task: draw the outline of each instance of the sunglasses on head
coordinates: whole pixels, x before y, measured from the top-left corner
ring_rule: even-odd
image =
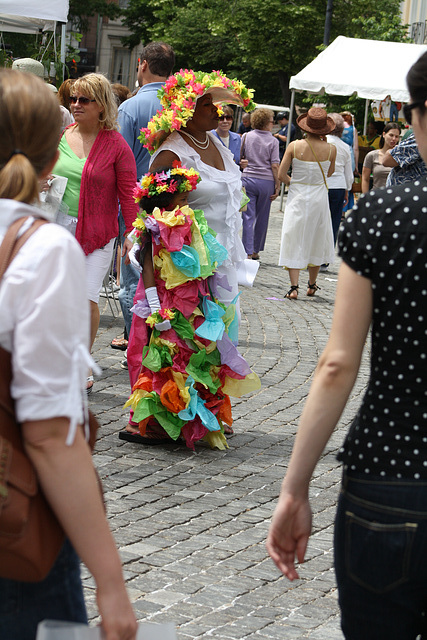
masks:
[[[96,102],[96,100],[94,99],[90,99],[86,97],[82,97],[70,96],[70,101],[72,104],[76,104],[79,103],[83,105],[86,105],[90,103],[91,102]]]
[[[233,120],[233,116],[229,115],[223,115],[218,118],[220,120],[224,120],[231,121]]]
[[[419,107],[423,107],[425,103],[425,99],[421,101],[417,101],[409,104],[405,104],[403,108],[403,111],[405,119],[410,126],[412,123],[412,110]]]

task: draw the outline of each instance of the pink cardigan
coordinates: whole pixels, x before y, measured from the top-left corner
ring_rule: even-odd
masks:
[[[118,237],[118,199],[120,203],[127,231],[131,231],[133,222],[136,218],[139,206],[133,199],[133,191],[137,180],[135,159],[131,150],[127,143],[119,132],[112,130],[101,130],[98,134],[83,168],[80,192],[78,214],[78,220],[76,228],[76,238],[81,245],[86,255],[104,246],[113,238]]]

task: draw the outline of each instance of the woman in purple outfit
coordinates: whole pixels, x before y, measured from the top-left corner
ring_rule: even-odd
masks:
[[[268,225],[271,203],[279,195],[280,183],[278,176],[279,160],[279,142],[271,134],[274,118],[273,111],[261,107],[251,114],[251,125],[253,129],[242,136],[241,159],[245,161],[243,170],[242,183],[250,200],[247,206],[247,210],[243,212],[243,231],[242,240],[248,257],[256,260],[260,258],[258,253],[264,249]]]

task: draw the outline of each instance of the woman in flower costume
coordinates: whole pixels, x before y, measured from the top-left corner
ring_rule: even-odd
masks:
[[[142,203],[133,234],[140,249],[139,259],[143,266],[143,281],[146,293],[135,305],[131,348],[142,350],[142,367],[127,404],[133,411],[132,423],[119,435],[122,440],[155,445],[182,437],[192,450],[196,441],[203,439],[213,447],[224,449],[227,445],[224,435],[224,425],[232,426],[230,395],[239,396],[260,387],[260,381],[233,344],[232,339],[236,326],[235,304],[226,307],[215,299],[210,288],[210,280],[216,269],[227,257],[227,251],[216,239],[201,210],[193,210],[187,204],[188,194],[192,192],[200,180],[198,173],[175,162],[171,169],[166,167],[145,176],[135,191],[135,201]]]
[[[212,132],[217,128],[222,104],[226,103],[239,105],[246,111],[252,111],[255,107],[253,92],[240,82],[229,78],[218,71],[207,73],[201,71],[181,70],[168,79],[158,94],[163,108],[150,120],[147,128],[141,130],[140,139],[150,152],[154,153],[150,169],[155,170],[164,165],[171,166],[174,160],[180,160],[185,166],[194,168],[200,175],[201,181],[196,191],[189,194],[189,205],[195,209],[202,209],[209,225],[217,234],[217,239],[227,250],[228,256],[218,268],[212,287],[217,298],[226,305],[234,302],[239,313],[237,269],[243,266],[246,255],[240,236],[242,221],[240,210],[242,195],[241,175],[231,153]]]

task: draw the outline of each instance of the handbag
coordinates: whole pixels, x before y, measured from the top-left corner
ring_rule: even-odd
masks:
[[[10,393],[10,385],[12,377],[11,354],[0,346],[0,576],[7,579],[29,582],[38,582],[45,578],[55,562],[66,535],[46,499],[39,485],[35,468],[25,451],[20,425],[16,421],[14,403]],[[0,281],[8,266],[27,239],[46,221],[37,219],[27,231],[17,238],[19,231],[28,218],[21,218],[10,226],[0,247]],[[98,426],[96,419],[90,413],[89,424],[91,436],[90,440],[93,446]]]

